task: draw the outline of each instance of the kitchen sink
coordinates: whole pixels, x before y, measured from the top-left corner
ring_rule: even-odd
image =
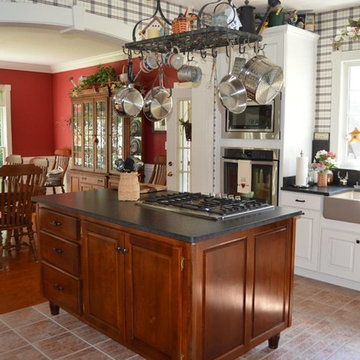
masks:
[[[360,223],[360,191],[350,190],[345,192],[338,194],[326,197],[324,197],[324,202],[323,215],[325,218],[342,221],[354,223]]]

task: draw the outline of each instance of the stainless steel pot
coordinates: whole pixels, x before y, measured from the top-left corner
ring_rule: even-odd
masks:
[[[162,67],[160,67],[159,74],[158,73],[160,85],[151,89],[145,96],[144,101],[143,112],[147,119],[154,122],[162,120],[168,116],[171,111],[173,106],[172,93],[163,86],[163,74]],[[156,80],[155,78],[154,84]]]
[[[270,102],[277,96],[281,89],[283,84],[283,72],[281,67],[273,64],[269,59],[262,55],[257,55],[248,61],[242,69],[239,76],[246,88],[248,97],[253,100],[262,105]]]
[[[168,116],[172,109],[173,105],[172,97],[169,91],[161,86],[159,86],[152,89],[145,95],[143,111],[146,118],[153,122],[162,120]]]
[[[134,117],[138,115],[142,109],[144,104],[144,100],[142,94],[138,90],[134,88],[134,82],[141,72],[140,70],[133,80],[132,75],[133,64],[131,60],[129,60],[128,67],[128,78],[130,83],[120,88],[117,92],[113,97],[114,108],[117,113],[121,116],[130,116]]]
[[[121,116],[133,116],[133,117],[138,115],[142,109],[144,104],[144,100],[140,92],[136,89],[135,89],[133,83],[123,87],[119,89],[113,98],[114,103],[114,107],[117,113]]]
[[[247,103],[247,94],[246,89],[241,79],[237,75],[230,72],[231,62],[231,51],[230,49],[229,66],[229,74],[223,77],[220,82],[218,86],[218,93],[220,100],[224,107],[228,109],[231,112],[236,114],[241,113],[246,109]]]

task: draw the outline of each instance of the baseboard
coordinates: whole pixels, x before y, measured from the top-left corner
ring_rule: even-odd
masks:
[[[353,281],[333,276],[326,274],[297,267],[295,267],[295,274],[298,275],[316,280],[317,280],[335,285],[348,288],[355,290],[360,291],[360,283]]]

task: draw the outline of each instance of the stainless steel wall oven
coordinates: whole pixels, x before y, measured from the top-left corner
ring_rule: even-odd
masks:
[[[260,139],[280,139],[280,118],[281,96],[281,92],[273,101],[268,104],[262,105],[252,101],[248,102],[247,107],[244,112],[237,114],[227,111],[225,115],[225,125],[222,134],[224,138]]]
[[[279,161],[280,149],[262,149],[240,148],[231,148],[223,147],[221,150],[221,172],[222,176],[221,181],[221,192],[224,194],[241,195],[238,191],[238,168],[239,160],[246,160],[250,161],[251,169],[251,189],[253,193],[253,198],[259,201],[266,202],[273,205],[277,205],[278,203],[279,166]]]

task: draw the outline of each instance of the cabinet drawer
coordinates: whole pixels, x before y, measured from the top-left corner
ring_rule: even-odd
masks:
[[[66,274],[61,271],[43,263],[42,263],[41,267],[43,295],[57,305],[64,308],[74,312],[81,315],[80,286],[80,280],[76,278]]]
[[[81,183],[85,183],[105,187],[106,184],[105,177],[100,177],[102,178],[89,176],[80,175],[80,181]]]
[[[65,238],[68,240],[78,241],[79,237],[79,220],[74,217],[66,215],[53,211],[46,209],[40,208],[40,229],[45,231]]]
[[[56,238],[46,233],[41,231],[40,236],[40,249],[41,259],[46,261],[59,268],[76,276],[79,276],[80,272],[79,260],[80,252],[80,248],[79,244],[74,243]]]
[[[300,192],[296,192],[282,191],[281,194],[281,205],[284,206],[296,207],[304,209],[320,210],[322,209],[323,197],[322,195],[318,195],[304,194]]]

